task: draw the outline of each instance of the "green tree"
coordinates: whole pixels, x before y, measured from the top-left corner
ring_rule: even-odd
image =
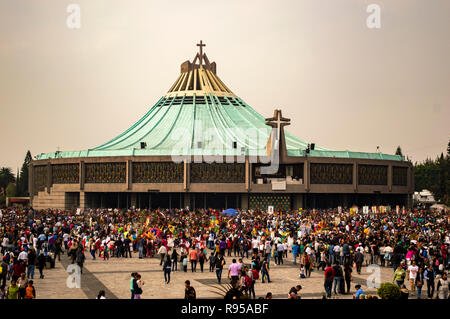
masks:
[[[32,160],[32,156],[30,151],[27,151],[23,164],[20,171],[20,180],[18,177],[17,183],[17,187],[18,195],[23,196],[29,196],[28,183],[29,178],[28,173],[28,169],[30,164]]]
[[[14,174],[13,174],[11,169],[6,167],[2,167],[1,169],[0,167],[0,193],[4,193],[6,191],[6,187],[7,187],[9,183],[14,183],[15,181],[15,179]]]
[[[427,189],[431,191],[435,197],[435,199],[443,202],[448,205],[450,205],[450,141],[447,147],[447,154],[445,157],[443,153],[433,161],[434,160],[428,159],[421,163],[415,163],[414,167],[415,189],[416,191],[420,191],[424,189]]]
[[[400,146],[398,146],[396,150],[395,155],[398,155],[403,156],[402,151]]]
[[[380,298],[383,299],[399,299],[401,295],[401,293],[400,288],[396,285],[389,282],[385,282],[380,285],[380,288],[377,289],[377,293]]]
[[[9,197],[15,197],[17,193],[17,189],[16,184],[15,184],[11,182],[12,183],[9,183],[6,189],[6,196]]]

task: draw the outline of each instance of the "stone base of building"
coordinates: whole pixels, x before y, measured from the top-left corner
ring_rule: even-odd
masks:
[[[184,193],[120,192],[68,192],[50,189],[50,193],[45,189],[32,198],[32,207],[39,210],[51,208],[55,209],[98,208],[118,208],[163,209],[182,208],[199,209],[203,208],[224,209],[231,208],[261,210],[266,211],[269,206],[273,206],[275,210],[308,209],[314,208],[321,209],[335,208],[339,206],[345,207],[358,206],[393,206],[397,205],[411,207],[410,195],[400,194],[299,194],[262,193],[258,194],[252,193]]]

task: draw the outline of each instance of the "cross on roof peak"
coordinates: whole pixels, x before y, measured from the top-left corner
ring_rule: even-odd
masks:
[[[201,43],[196,44],[199,48],[199,61],[200,67],[202,66],[203,58],[203,47],[207,45],[205,43],[204,45],[201,39],[200,42]]]

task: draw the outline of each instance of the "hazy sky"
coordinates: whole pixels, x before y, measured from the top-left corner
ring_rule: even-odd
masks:
[[[34,155],[44,152],[79,150],[95,147],[114,137],[137,121],[171,86],[178,76],[181,62],[193,59],[197,50],[196,44],[201,38],[206,45],[205,51],[212,62],[216,61],[218,75],[231,90],[264,116],[272,116],[274,108],[282,108],[284,116],[291,118],[290,132],[301,138],[330,149],[375,152],[378,144],[382,152],[393,154],[398,144],[414,162],[436,156],[445,150],[450,136],[450,0],[236,0],[82,0],[0,0],[0,123],[2,128],[0,166],[9,166],[15,171],[21,164],[28,148]],[[381,29],[368,29],[366,7],[373,2],[381,6]],[[67,28],[67,5],[78,3],[81,9],[81,29]]]

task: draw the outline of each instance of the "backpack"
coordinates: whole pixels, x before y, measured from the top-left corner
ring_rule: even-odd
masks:
[[[251,287],[253,283],[251,278],[247,275],[245,275],[244,280],[246,288],[250,288]]]
[[[255,280],[259,279],[259,272],[255,269],[252,270],[253,275],[253,279]]]

